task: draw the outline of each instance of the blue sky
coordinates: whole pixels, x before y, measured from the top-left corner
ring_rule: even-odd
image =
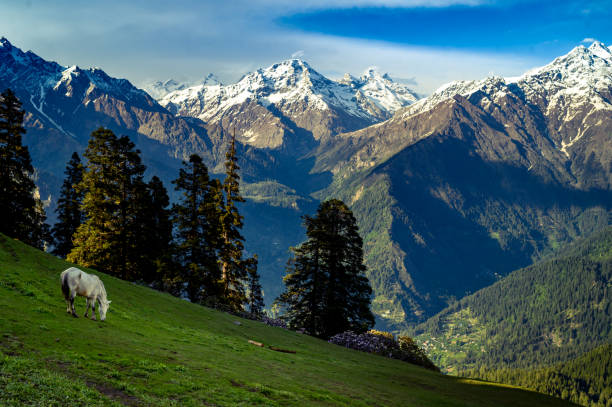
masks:
[[[585,38],[606,38],[612,35],[612,1],[558,1],[542,0],[534,2],[523,1],[511,2],[487,2],[480,4],[453,4],[442,7],[430,7],[418,6],[409,8],[387,7],[337,8],[311,11],[280,17],[279,23],[289,28],[337,36],[385,41],[401,45],[459,49],[481,52],[511,52],[555,56],[575,46]]]
[[[411,85],[418,91],[428,93],[444,83],[456,79],[477,79],[491,74],[512,76],[546,63],[576,46],[596,39],[606,43],[612,41],[612,1],[432,0],[258,0],[201,1],[193,0],[108,0],[101,2],[78,0],[0,0],[0,35],[6,36],[14,45],[65,65],[98,66],[114,76],[127,78],[137,85],[157,79],[195,80],[213,71],[225,83],[233,82],[246,72],[298,55],[323,74],[336,78],[347,72],[358,74],[371,65]]]

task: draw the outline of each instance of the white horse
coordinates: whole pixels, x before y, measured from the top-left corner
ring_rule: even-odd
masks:
[[[104,321],[106,317],[106,313],[111,302],[107,300],[107,296],[105,288],[101,280],[96,275],[88,274],[77,268],[71,267],[62,272],[60,277],[62,290],[67,303],[67,312],[72,314],[74,317],[78,317],[75,311],[74,302],[75,296],[78,295],[86,297],[86,311],[84,316],[88,317],[89,309],[91,305],[92,313],[91,319],[96,321],[95,310],[95,305],[98,301],[99,307],[100,320]]]

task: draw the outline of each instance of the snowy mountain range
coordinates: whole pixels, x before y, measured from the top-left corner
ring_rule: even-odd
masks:
[[[394,83],[389,77],[370,69],[361,78],[354,78],[348,74],[340,81],[331,80],[320,74],[304,61],[297,59],[291,59],[248,74],[235,84],[228,85],[204,83],[196,86],[172,91],[159,99],[160,104],[174,114],[198,118],[205,122],[222,123],[226,117],[245,116],[245,110],[257,109],[260,115],[267,116],[265,120],[257,120],[248,126],[240,125],[239,133],[246,134],[241,140],[254,146],[277,148],[283,143],[283,137],[278,134],[291,129],[283,129],[283,119],[288,119],[299,127],[311,133],[315,140],[345,131],[363,127],[389,118],[400,108],[415,102],[419,97],[405,85]]]

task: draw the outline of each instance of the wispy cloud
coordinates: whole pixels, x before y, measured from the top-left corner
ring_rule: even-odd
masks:
[[[306,53],[302,50],[297,50],[299,51],[296,51],[291,54],[291,58],[303,58],[305,54]]]
[[[598,41],[594,38],[589,37],[585,38],[580,42],[583,43],[589,43],[589,44]]]

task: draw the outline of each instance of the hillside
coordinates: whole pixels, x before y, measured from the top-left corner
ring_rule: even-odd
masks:
[[[67,316],[58,281],[59,273],[70,264],[0,235],[0,404],[10,406],[35,405],[182,405],[272,405],[369,406],[373,405],[424,406],[556,406],[567,405],[562,401],[522,390],[438,374],[406,363],[349,350],[309,337],[198,306],[147,288],[101,275],[112,303],[105,323]],[[295,351],[295,355],[249,345],[249,339]],[[84,301],[80,297],[77,302],[78,311],[83,313]]]
[[[610,290],[612,283],[612,226],[603,231],[573,244],[554,257],[514,272],[495,284],[463,299],[416,327],[414,333],[434,362],[447,372],[470,369],[526,368],[531,369],[571,360],[600,345],[612,342],[612,294]]]
[[[586,406],[608,407],[612,402],[612,344],[605,344],[573,360],[555,365],[551,367],[532,370],[524,369],[495,369],[489,370],[482,368],[477,371],[467,371],[463,373],[469,377],[479,377],[500,383],[506,383],[534,390]]]

